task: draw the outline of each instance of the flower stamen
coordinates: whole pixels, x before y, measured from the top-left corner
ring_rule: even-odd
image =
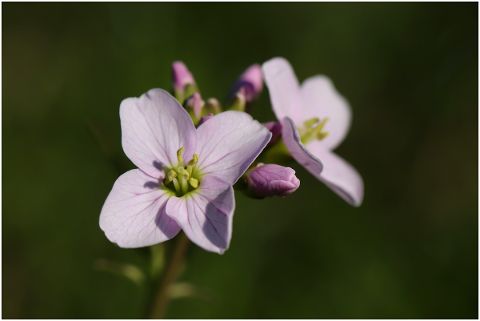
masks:
[[[320,119],[316,117],[309,119],[304,122],[305,127],[310,128],[311,128],[320,121]]]
[[[301,140],[303,144],[306,144],[314,139],[321,140],[328,136],[329,132],[322,132],[323,129],[326,123],[329,119],[325,118],[320,122],[319,118],[315,117],[304,122],[305,127],[303,129],[303,134],[301,134]],[[300,131],[302,132],[301,128]]]
[[[182,154],[185,150],[184,146],[183,148],[182,146],[177,152],[177,159],[180,164],[183,164],[183,161]]]
[[[192,174],[192,170],[194,165],[197,164],[199,157],[197,154],[194,154],[193,157],[193,159],[188,162],[187,170],[190,175]]]
[[[177,173],[175,171],[171,170],[167,173],[165,180],[164,178],[164,184],[166,185],[170,184],[177,175]]]
[[[185,176],[183,176],[179,179],[181,180],[181,185],[182,193],[185,194],[187,193],[189,189],[187,180],[186,180]]]
[[[191,186],[195,189],[198,188],[198,184],[199,184],[198,180],[192,177],[192,178],[189,179],[189,182]]]
[[[188,164],[186,168],[184,166],[182,154],[186,149],[182,147],[177,151],[177,157],[179,164],[173,169],[169,168],[165,178],[163,182],[166,188],[171,190],[179,197],[191,192],[199,187],[201,175],[199,171],[196,166],[199,160],[198,154],[194,154]],[[169,185],[173,182],[173,186]]]

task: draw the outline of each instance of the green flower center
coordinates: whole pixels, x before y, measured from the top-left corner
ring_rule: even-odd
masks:
[[[184,167],[183,162],[182,154],[185,150],[182,146],[177,152],[177,158],[178,162],[177,166],[170,168],[165,168],[165,178],[163,182],[166,189],[169,189],[175,196],[180,197],[185,195],[195,190],[199,187],[201,179],[203,175],[200,172],[197,165],[199,158],[198,154],[194,154],[192,159],[188,163],[187,167]]]
[[[328,136],[328,132],[324,132],[323,129],[326,123],[330,119],[324,118],[321,122],[320,119],[315,117],[308,120],[304,122],[304,126],[298,128],[302,143],[305,144],[315,139],[322,140]]]

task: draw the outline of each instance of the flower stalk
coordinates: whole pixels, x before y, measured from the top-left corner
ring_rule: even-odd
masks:
[[[175,282],[178,276],[181,267],[184,261],[186,250],[190,241],[184,233],[180,233],[177,237],[178,239],[176,246],[163,275],[163,277],[159,280],[158,287],[154,294],[151,305],[151,308],[148,317],[151,319],[159,319],[163,318],[167,310],[170,299],[169,291],[171,287]]]

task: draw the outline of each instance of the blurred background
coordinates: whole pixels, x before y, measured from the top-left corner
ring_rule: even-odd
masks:
[[[140,95],[153,87],[171,89],[171,62],[182,59],[194,75],[203,97],[224,99],[235,78],[252,63],[261,63],[277,55],[290,60],[300,81],[316,74],[327,74],[353,107],[353,123],[348,137],[335,151],[358,169],[366,183],[364,205],[354,209],[298,165],[291,163],[301,181],[301,188],[289,197],[255,200],[236,192],[237,205],[231,247],[222,257],[191,245],[187,254],[187,265],[178,279],[209,290],[214,300],[183,298],[171,302],[167,318],[478,318],[478,3],[280,3],[203,4],[197,3],[68,3],[3,3],[2,98],[3,189],[2,196],[2,318],[142,318],[147,300],[147,291],[126,278],[94,268],[99,259],[138,265],[142,269],[148,269],[148,258],[142,250],[121,249],[108,241],[98,225],[100,210],[115,180],[122,172],[135,167],[122,152],[119,106],[122,99]],[[274,120],[266,88],[251,112],[261,122]]]

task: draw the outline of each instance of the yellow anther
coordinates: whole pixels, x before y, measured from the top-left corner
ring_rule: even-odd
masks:
[[[177,177],[177,173],[173,170],[170,170],[168,173],[168,178],[171,180],[173,180],[173,178]]]
[[[317,128],[315,130],[316,134],[316,138],[319,140],[321,140],[328,136],[328,132],[322,132],[323,128],[328,120],[330,119],[326,118],[317,126]]]
[[[182,154],[185,150],[184,147],[180,147],[182,148],[178,149],[177,154],[177,158],[179,163],[183,164],[183,161]]]
[[[325,125],[326,123],[329,119],[330,118],[326,118],[324,119],[323,119],[321,123],[317,126],[316,130],[318,131],[316,132],[321,132],[321,131]]]
[[[164,184],[167,185],[171,182],[173,181],[173,179],[177,177],[177,173],[173,170],[171,170],[167,173],[167,177],[165,179]]]
[[[309,119],[304,122],[304,124],[307,128],[311,128],[312,127],[320,121],[319,118],[315,117],[310,119]]]
[[[198,162],[199,158],[200,157],[196,154],[193,154],[193,159],[188,162],[188,166],[192,166],[196,164]]]
[[[324,132],[322,133],[317,133],[317,140],[321,140],[327,137],[329,134],[328,132]]]
[[[192,179],[191,177],[188,181],[192,187],[196,189],[197,187],[198,189],[198,184],[199,184],[198,180],[192,177]]]

